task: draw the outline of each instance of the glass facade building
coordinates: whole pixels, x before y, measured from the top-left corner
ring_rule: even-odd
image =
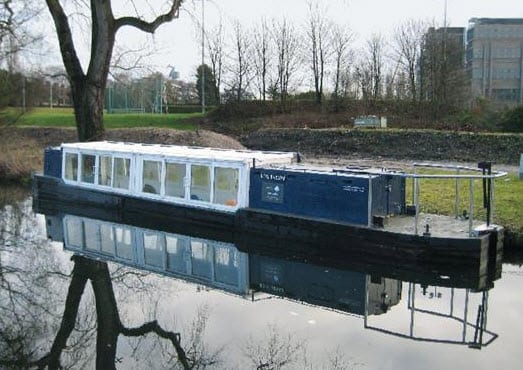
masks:
[[[466,65],[471,84],[471,94],[472,98],[485,97],[500,105],[515,106],[523,103],[523,18],[471,18],[467,32],[466,57]]]

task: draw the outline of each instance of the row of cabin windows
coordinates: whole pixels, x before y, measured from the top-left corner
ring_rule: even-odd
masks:
[[[138,239],[143,240],[143,249],[139,248],[143,255],[144,264],[151,267],[200,277],[231,285],[238,285],[238,273],[240,266],[240,252],[231,247],[210,243],[176,235],[136,229],[124,226],[98,222],[76,218],[66,218],[65,227],[68,239],[68,244],[71,248],[101,253],[130,262],[137,260],[135,246]]]
[[[236,206],[238,202],[239,170],[237,168],[215,167],[204,165],[179,163],[144,159],[142,163],[142,188],[140,192],[164,195],[170,197],[195,200],[230,206]],[[64,176],[66,180],[78,181],[80,175],[80,182],[130,190],[130,158],[111,156],[69,153],[65,153],[65,167]],[[189,183],[188,190],[185,184]],[[190,183],[185,179],[190,178]]]

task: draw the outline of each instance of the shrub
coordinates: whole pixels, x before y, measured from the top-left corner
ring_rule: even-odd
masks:
[[[503,131],[514,132],[523,132],[523,105],[514,108],[506,111],[502,114],[500,121],[500,126]]]

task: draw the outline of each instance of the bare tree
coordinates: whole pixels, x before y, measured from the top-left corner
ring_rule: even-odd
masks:
[[[318,3],[314,1],[310,1],[308,5],[309,11],[309,18],[307,22],[306,32],[306,36],[309,42],[310,48],[309,62],[312,71],[315,91],[315,97],[317,104],[321,105],[323,98],[323,88],[327,58],[329,57],[330,49],[330,44],[329,44],[332,25],[327,19],[324,14],[324,10],[320,7]]]
[[[220,96],[221,84],[222,80],[224,52],[225,47],[224,40],[224,30],[221,21],[216,27],[209,32],[206,32],[207,43],[207,47],[211,64],[211,70],[216,82],[216,91],[217,93],[216,100],[218,103],[221,101]]]
[[[127,16],[115,18],[112,11],[112,2],[108,0],[91,0],[90,5],[91,37],[91,51],[89,63],[86,72],[82,67],[76,49],[68,15],[59,0],[45,0],[53,18],[58,38],[63,61],[71,86],[74,110],[79,140],[83,141],[100,139],[104,135],[103,116],[104,94],[117,32],[124,26],[130,26],[148,33],[154,33],[159,26],[176,18],[183,0],[169,0],[169,10],[149,22],[137,16]]]
[[[251,79],[251,72],[252,66],[250,58],[251,47],[250,36],[238,20],[233,23],[233,49],[230,68],[230,78],[228,83],[231,94],[234,98],[235,101],[240,101],[246,98]]]
[[[413,19],[408,19],[395,28],[393,41],[396,58],[402,67],[402,72],[407,76],[409,96],[413,100],[418,100],[419,98],[417,73],[419,60],[424,37],[424,33],[427,28],[427,22]]]
[[[268,82],[271,58],[272,56],[271,52],[270,33],[269,25],[267,19],[263,18],[253,32],[253,41],[254,55],[253,62],[256,81],[260,99],[264,100],[265,102],[268,88]]]
[[[276,80],[273,84],[277,89],[280,101],[284,102],[289,94],[290,84],[295,73],[299,67],[299,46],[300,48],[299,38],[293,26],[287,19],[284,18],[279,21],[273,21],[273,41],[275,45],[276,57]]]
[[[334,87],[333,94],[335,98],[346,96],[349,82],[348,79],[350,72],[350,64],[352,60],[351,48],[351,43],[355,36],[349,28],[334,24],[332,28],[331,36],[334,61],[334,70],[333,77]]]
[[[28,0],[0,0],[0,63],[5,62],[10,71],[17,67],[16,58],[19,53],[43,37],[39,34],[35,33],[31,27],[31,23],[38,14],[42,10],[40,6]]]
[[[361,60],[356,72],[358,77],[360,88],[364,99],[370,99],[375,100],[379,98],[382,93],[384,57],[384,38],[378,34],[374,34],[367,42],[363,54],[365,59]]]

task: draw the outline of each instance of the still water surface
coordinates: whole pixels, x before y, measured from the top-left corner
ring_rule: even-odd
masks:
[[[115,296],[122,323],[130,328],[155,319],[166,330],[180,333],[182,345],[195,356],[213,363],[207,368],[226,369],[278,368],[289,369],[499,369],[520,369],[523,358],[520,341],[523,330],[523,294],[519,291],[523,285],[523,269],[520,265],[503,264],[501,277],[487,293],[461,288],[427,286],[357,272],[282,260],[266,256],[249,255],[252,271],[258,268],[256,284],[267,292],[255,294],[254,298],[154,273],[147,273],[109,262]],[[48,241],[44,217],[33,213],[30,199],[3,207],[0,214],[0,369],[18,361],[36,361],[48,352],[60,326],[72,270],[71,251],[64,251],[62,243]],[[93,368],[96,355],[96,316],[94,295],[88,283],[82,297],[75,328],[61,357],[62,365],[73,368]],[[173,347],[153,334],[131,338],[119,335],[115,367],[125,369],[160,369],[176,367]],[[480,304],[483,308],[486,330],[482,338],[484,346],[479,350],[468,346],[481,334],[474,329]],[[327,297],[337,297],[337,304],[331,303]],[[471,325],[462,325],[464,316]],[[294,300],[280,296],[294,295]],[[287,283],[278,280],[285,276]],[[384,307],[379,300],[387,301]]]

